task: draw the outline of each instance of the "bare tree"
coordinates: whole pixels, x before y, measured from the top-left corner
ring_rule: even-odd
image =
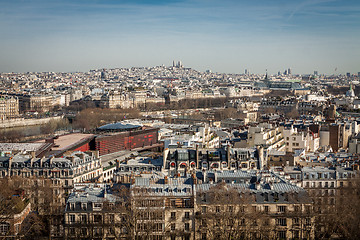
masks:
[[[338,190],[336,197],[335,208],[336,218],[334,219],[337,225],[337,233],[344,238],[349,239],[360,239],[360,178],[358,174],[355,178],[349,180],[347,185],[345,185]]]
[[[273,237],[271,232],[270,218],[260,210],[256,204],[253,195],[247,191],[240,191],[223,183],[214,186],[208,191],[198,193],[198,198],[197,203],[200,208],[197,213],[198,231],[198,235],[206,235],[207,238],[212,239],[256,239],[260,238],[265,239],[272,239]]]

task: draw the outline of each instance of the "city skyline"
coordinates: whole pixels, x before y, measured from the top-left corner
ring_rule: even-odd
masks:
[[[163,64],[170,66],[173,60],[182,60],[184,65],[202,71],[209,69],[214,72],[243,73],[246,68],[252,73],[265,73],[266,68],[271,75],[291,67],[293,74],[306,74],[315,71],[326,74],[344,74],[348,72],[355,74],[360,71],[358,64],[360,60],[359,38],[360,16],[360,3],[356,1],[347,1],[325,0],[292,2],[279,0],[270,2],[261,0],[249,2],[243,1],[180,1],[148,0],[126,1],[49,1],[37,0],[35,1],[1,1],[3,6],[0,12],[0,23],[2,47],[0,51],[0,72],[43,72],[47,71],[66,72],[87,71],[91,69],[142,66],[158,66]]]

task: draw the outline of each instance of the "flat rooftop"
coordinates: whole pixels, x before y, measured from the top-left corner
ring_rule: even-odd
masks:
[[[54,139],[54,144],[55,144],[52,148],[53,151],[58,151],[68,149],[72,147],[72,146],[76,146],[79,143],[84,141],[89,140],[95,136],[94,134],[87,134],[77,133],[74,133],[70,134],[64,135]],[[37,143],[45,143],[46,139],[35,142]]]
[[[41,149],[48,144],[44,142],[30,143],[0,143],[0,151],[37,151]]]

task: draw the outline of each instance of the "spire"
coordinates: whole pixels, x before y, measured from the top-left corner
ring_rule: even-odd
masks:
[[[266,70],[265,80],[268,80],[268,76],[267,69]]]

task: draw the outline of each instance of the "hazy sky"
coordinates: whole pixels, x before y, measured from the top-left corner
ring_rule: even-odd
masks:
[[[311,73],[315,70],[326,74],[351,72],[355,73],[360,72],[360,0],[354,0],[172,0],[11,0],[0,0],[0,72],[55,71],[87,71],[91,69],[139,66],[171,65],[173,60],[181,60],[186,67],[191,67],[201,71],[209,69],[215,72],[242,73],[247,69],[254,73],[264,73],[267,68],[270,74],[290,67],[294,73]]]

